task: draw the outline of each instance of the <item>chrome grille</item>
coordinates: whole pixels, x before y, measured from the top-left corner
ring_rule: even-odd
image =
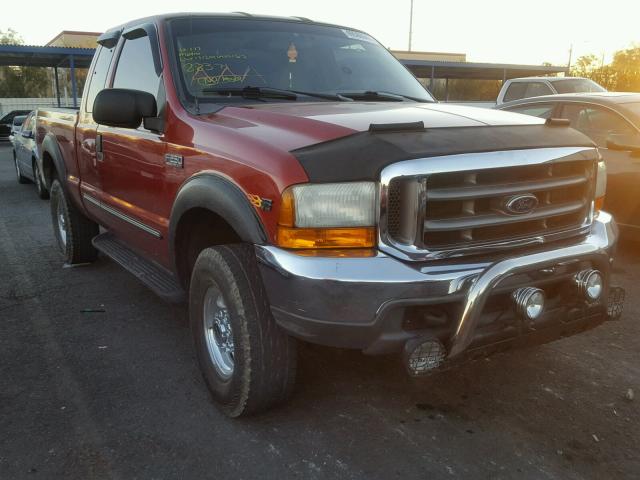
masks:
[[[429,176],[426,183],[426,204],[423,242],[426,249],[443,249],[545,234],[551,231],[580,227],[590,214],[594,165],[593,161],[576,161],[532,166],[490,169],[477,173],[445,173]],[[530,213],[512,214],[505,210],[506,201],[523,194],[532,194],[537,200],[537,205]]]
[[[382,200],[380,226],[381,248],[386,251],[398,250],[409,259],[434,258],[474,253],[483,249],[545,242],[585,233],[591,224],[596,167],[598,156],[595,149],[572,147],[542,149],[526,151],[508,151],[458,155],[401,162],[386,168],[381,175]],[[528,201],[535,202],[529,211],[518,214],[506,207],[512,200],[527,197]]]

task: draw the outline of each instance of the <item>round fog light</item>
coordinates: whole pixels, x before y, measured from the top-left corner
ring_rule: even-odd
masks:
[[[576,275],[575,280],[577,286],[580,293],[586,297],[590,301],[597,301],[601,296],[604,289],[604,282],[602,274],[597,270],[583,270]]]
[[[534,320],[541,316],[544,310],[545,297],[543,290],[533,287],[523,287],[513,292],[513,299],[518,313],[529,320]]]
[[[408,341],[405,345],[404,356],[405,365],[410,375],[417,376],[424,374],[437,368],[442,364],[445,358],[446,352],[444,345],[437,339],[433,338],[419,338]]]

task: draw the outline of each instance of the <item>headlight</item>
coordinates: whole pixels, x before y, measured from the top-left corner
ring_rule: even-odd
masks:
[[[290,187],[283,192],[278,231],[278,245],[287,248],[349,248],[354,247],[367,248],[375,245],[376,189],[375,182],[353,182],[349,183],[313,184],[303,184]]]
[[[602,160],[598,162],[596,177],[595,202],[596,212],[602,209],[606,192],[607,178],[607,172],[605,162]]]

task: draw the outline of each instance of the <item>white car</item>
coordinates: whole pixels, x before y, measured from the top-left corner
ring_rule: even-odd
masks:
[[[505,103],[526,98],[556,94],[579,93],[606,92],[606,89],[590,79],[578,77],[527,77],[507,80],[502,87],[497,98],[496,104],[501,105]]]

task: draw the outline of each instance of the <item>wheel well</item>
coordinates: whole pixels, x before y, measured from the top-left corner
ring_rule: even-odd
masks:
[[[45,179],[47,189],[50,189],[53,179],[56,175],[56,171],[52,156],[46,151],[43,154],[42,161],[43,175]]]
[[[211,246],[235,243],[240,243],[242,240],[230,224],[220,216],[206,208],[193,208],[184,213],[180,219],[176,228],[174,247],[176,268],[180,280],[183,286],[188,287],[191,274],[197,258],[201,251]]]

